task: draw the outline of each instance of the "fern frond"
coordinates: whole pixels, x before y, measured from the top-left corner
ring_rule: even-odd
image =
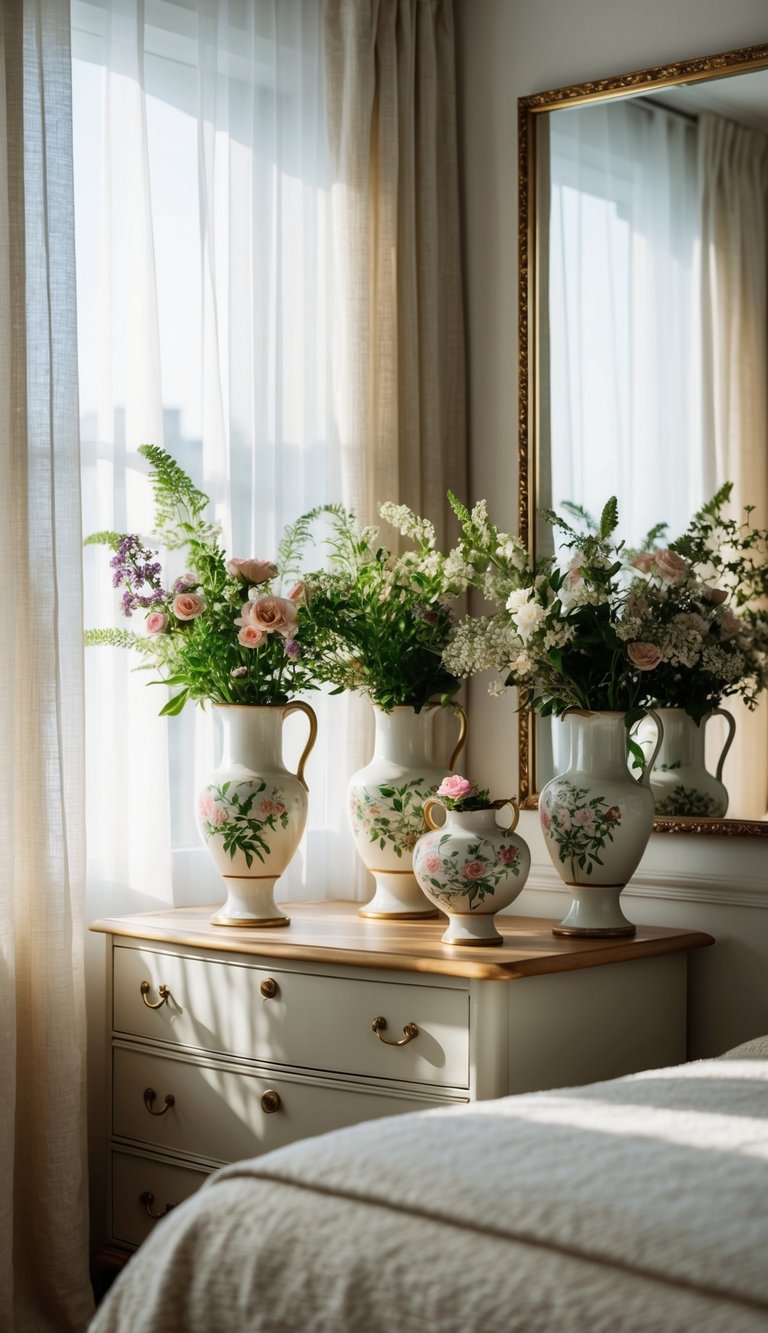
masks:
[[[84,539],[83,545],[106,545],[116,552],[126,535],[108,530],[103,530],[90,535]]]
[[[333,515],[338,521],[354,523],[354,518],[342,505],[330,503],[318,506],[302,515],[292,524],[286,526],[278,548],[278,567],[282,577],[298,575],[301,571],[301,561],[306,547],[312,536],[312,530],[315,520],[322,515]]]
[[[84,639],[86,646],[93,646],[102,645],[133,649],[146,653],[152,651],[152,645],[148,639],[131,631],[119,629],[90,629],[85,631]]]
[[[168,529],[172,530],[185,523],[196,526],[209,502],[209,497],[195,487],[188,475],[164,449],[152,444],[142,444],[138,451],[150,464],[150,478],[156,506],[155,523],[159,534]]]
[[[568,501],[561,501],[561,507],[574,517],[583,523],[588,532],[596,534],[598,526],[593,516],[582,506],[574,502]]]

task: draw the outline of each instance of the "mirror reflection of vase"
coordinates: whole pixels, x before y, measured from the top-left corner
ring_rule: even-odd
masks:
[[[699,724],[682,708],[658,708],[664,730],[662,744],[652,768],[650,783],[657,816],[674,817],[724,818],[728,807],[728,792],[722,781],[723,766],[735,734],[735,721],[731,714],[721,709],[714,709]],[[726,719],[727,730],[714,775],[707,770],[705,756],[706,724],[716,715]],[[645,719],[638,725],[637,739],[647,754],[655,741],[654,730]]]

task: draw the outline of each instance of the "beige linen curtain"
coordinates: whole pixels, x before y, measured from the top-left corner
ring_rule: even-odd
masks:
[[[85,1327],[91,1308],[87,1258],[83,897],[84,862],[81,550],[72,185],[69,0],[1,0],[0,9],[0,547],[4,580],[3,630],[0,641],[0,984],[0,1320],[5,1333],[65,1333]]]
[[[328,127],[333,164],[332,213],[335,302],[333,402],[341,453],[343,497],[364,522],[376,522],[378,502],[392,498],[430,516],[444,540],[447,487],[466,496],[466,446],[464,333],[460,246],[453,18],[450,0],[325,0],[325,41]]]
[[[325,50],[327,119],[333,170],[331,221],[334,286],[332,381],[333,421],[340,460],[343,501],[366,523],[377,523],[379,502],[390,498],[432,518],[439,543],[452,544],[457,534],[445,498],[449,487],[466,500],[467,474],[464,331],[461,265],[453,14],[451,0],[325,0]],[[343,781],[371,757],[372,713],[366,701],[350,698],[340,716],[339,752],[347,757]],[[450,754],[451,719],[437,719],[436,755]],[[370,896],[370,883],[359,865],[351,890],[364,899]],[[397,535],[387,530],[386,539],[395,543]]]
[[[746,504],[754,505],[753,523],[768,528],[768,137],[719,116],[704,114],[699,117],[699,197],[702,227],[703,423],[703,450],[707,496],[726,480],[734,481],[733,512],[740,514]],[[729,705],[737,720],[737,736],[723,776],[730,794],[729,810],[744,818],[763,819],[768,813],[768,701],[764,697],[754,715],[739,704]],[[713,747],[717,745],[716,720],[709,725]]]

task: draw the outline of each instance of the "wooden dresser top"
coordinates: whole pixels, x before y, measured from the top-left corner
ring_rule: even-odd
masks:
[[[567,971],[691,950],[715,943],[706,933],[680,929],[638,926],[635,936],[629,939],[556,938],[552,933],[553,920],[509,915],[496,916],[496,924],[503,937],[503,945],[489,948],[442,945],[440,938],[446,927],[445,919],[407,922],[363,919],[358,913],[359,903],[350,900],[322,901],[280,904],[291,918],[288,927],[266,928],[212,926],[209,919],[215,907],[191,907],[104,918],[92,924],[91,930],[131,939],[224,953],[308,962],[337,964],[475,979],[511,980],[548,973]]]

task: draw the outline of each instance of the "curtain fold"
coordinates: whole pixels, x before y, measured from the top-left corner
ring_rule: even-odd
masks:
[[[334,330],[333,403],[345,500],[364,522],[376,522],[378,502],[392,497],[433,518],[441,541],[445,539],[448,487],[465,496],[467,481],[464,327],[460,243],[453,15],[449,0],[325,0],[325,48],[329,138],[333,160],[332,220],[338,319]]]
[[[0,1083],[0,1307],[9,1333],[65,1333],[85,1327],[92,1307],[88,1276],[85,1088],[83,690],[81,545],[71,118],[71,80],[68,0],[5,0],[0,13],[0,296],[0,548],[6,572],[5,629],[0,639],[0,797],[5,815],[0,836],[0,1057],[3,1073]]]
[[[719,116],[701,114],[698,123],[698,197],[701,231],[701,290],[704,361],[702,379],[702,451],[707,496],[727,480],[733,481],[732,513],[739,516],[746,505],[754,505],[754,526],[768,528],[768,137]],[[753,714],[737,701],[728,706],[737,718],[737,738],[725,766],[724,779],[730,795],[729,812],[744,818],[762,819],[768,816],[768,702],[763,698]],[[723,743],[713,722],[711,746],[715,749]]]

